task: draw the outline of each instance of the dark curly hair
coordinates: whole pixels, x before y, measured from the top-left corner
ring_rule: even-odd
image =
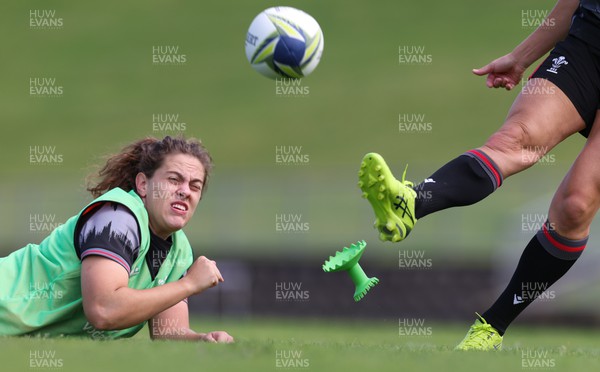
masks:
[[[87,189],[95,198],[117,186],[126,191],[135,190],[135,179],[137,174],[141,172],[150,178],[162,164],[166,156],[170,154],[188,154],[198,158],[205,170],[203,190],[206,190],[208,177],[213,165],[211,156],[200,140],[166,136],[162,140],[150,137],[135,142],[125,147],[118,153],[108,157],[105,165],[94,176],[100,179],[96,182],[88,182]]]

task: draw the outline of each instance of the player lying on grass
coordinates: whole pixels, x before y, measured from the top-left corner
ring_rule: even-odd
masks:
[[[0,335],[34,335],[49,336],[72,335],[108,339],[133,336],[148,322],[151,337],[219,342],[232,342],[233,338],[225,332],[197,333],[189,328],[187,298],[215,286],[223,280],[215,262],[204,257],[193,260],[191,247],[182,229],[191,219],[200,200],[212,165],[210,155],[199,141],[167,137],[161,140],[150,138],[133,143],[109,159],[99,173],[99,182],[88,189],[96,199],[54,231],[38,245],[30,244],[0,259]]]
[[[478,75],[487,75],[487,87],[512,89],[517,86],[526,68],[554,47],[550,54],[534,73],[515,101],[503,125],[479,148],[468,151],[445,165],[415,187],[403,177],[401,182],[394,178],[382,158],[376,154],[368,154],[364,157],[359,174],[359,186],[375,210],[377,227],[383,240],[400,241],[410,233],[416,221],[430,214],[450,207],[470,205],[483,199],[501,186],[505,179],[532,166],[552,148],[574,133],[581,132],[588,140],[556,192],[550,206],[548,220],[525,248],[512,278],[504,291],[490,308],[477,319],[465,338],[456,348],[462,350],[491,350],[500,348],[503,334],[511,323],[537,296],[521,296],[523,285],[539,284],[535,288],[548,287],[561,278],[580,256],[586,245],[592,220],[600,205],[600,123],[594,126],[600,101],[600,0],[559,0],[542,25],[510,53],[473,72]]]

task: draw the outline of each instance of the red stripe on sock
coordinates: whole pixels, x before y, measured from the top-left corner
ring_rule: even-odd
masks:
[[[571,247],[561,243],[552,237],[548,230],[545,223],[543,226],[542,225],[542,230],[544,235],[548,240],[551,244],[552,244],[557,248],[564,251],[571,252],[578,252],[583,250],[587,246],[585,245],[575,247]]]
[[[487,166],[492,172],[496,180],[497,186],[498,187],[500,187],[502,183],[501,178],[495,167],[493,165],[487,158],[487,157],[478,151],[476,150],[469,150],[468,152],[476,156],[486,164]]]

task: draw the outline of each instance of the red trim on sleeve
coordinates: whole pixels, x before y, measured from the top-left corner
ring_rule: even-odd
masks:
[[[85,215],[96,208],[97,207],[98,207],[102,204],[103,206],[104,202],[100,201],[102,202],[99,202],[92,204],[85,209],[82,213],[81,215],[83,216]]]
[[[122,265],[126,269],[129,274],[130,272],[130,266],[122,257],[115,253],[104,249],[98,248],[91,248],[84,251],[81,255],[81,259],[82,259],[90,255],[96,255],[105,257],[114,261]]]

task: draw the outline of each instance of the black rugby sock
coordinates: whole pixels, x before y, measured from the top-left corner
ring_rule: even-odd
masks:
[[[417,193],[417,198],[415,202],[415,217],[419,219],[431,213],[455,206],[463,206],[473,204],[483,199],[493,192],[502,184],[503,178],[499,169],[492,159],[480,150],[474,149],[463,154],[446,164],[414,188]]]
[[[481,316],[503,335],[510,323],[531,303],[537,298],[551,300],[555,293],[547,291],[549,287],[557,281],[571,268],[586,246],[587,238],[580,240],[570,240],[559,235],[551,228],[551,224],[546,222],[525,248],[515,271],[507,287],[493,305]]]

